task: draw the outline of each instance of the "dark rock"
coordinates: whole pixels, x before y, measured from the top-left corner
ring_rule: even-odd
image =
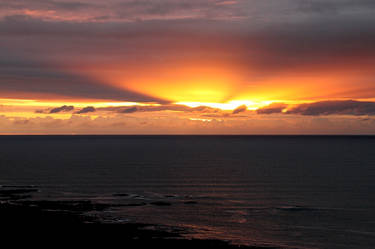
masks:
[[[159,206],[171,206],[172,204],[168,202],[160,201],[157,201],[149,203],[152,205]]]
[[[124,193],[116,193],[111,196],[120,197],[127,197],[131,195]]]
[[[147,204],[143,202],[141,203],[132,203],[121,205],[122,206],[144,206]]]

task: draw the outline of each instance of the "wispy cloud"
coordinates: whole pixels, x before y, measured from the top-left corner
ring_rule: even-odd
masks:
[[[243,112],[245,112],[247,110],[247,106],[246,105],[242,105],[238,107],[232,111],[232,114],[237,114]]]
[[[91,106],[87,106],[89,107],[85,107],[80,110],[74,113],[78,114],[82,114],[94,112],[97,110],[93,107]]]
[[[294,105],[289,105],[281,103],[274,103],[268,106],[260,108],[256,111],[259,114],[290,114],[310,116],[317,116],[340,115],[344,115],[359,116],[366,115],[371,116],[375,115],[375,102],[369,102],[350,100],[333,100],[329,101],[321,101],[309,103],[305,103]]]
[[[211,113],[220,112],[220,109],[205,106],[191,107],[183,105],[175,104],[160,104],[162,105],[158,105],[154,106],[155,105],[143,106],[139,105],[133,106],[126,106],[108,107],[98,108],[98,110],[106,111],[110,111],[120,113],[125,113],[150,112],[171,111],[177,112],[198,113]]]
[[[324,101],[306,104],[302,104],[287,110],[285,114],[296,114],[317,116],[320,115],[356,115],[354,116],[363,115],[375,115],[375,102],[363,102],[351,100],[345,101]]]
[[[50,114],[64,112],[69,112],[75,109],[74,108],[73,106],[69,106],[65,105],[63,106],[51,109],[49,112]]]
[[[289,105],[282,103],[273,103],[269,105],[258,109],[255,111],[259,114],[269,114],[280,113]]]

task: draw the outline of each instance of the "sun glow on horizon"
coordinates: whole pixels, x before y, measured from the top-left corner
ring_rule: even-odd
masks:
[[[176,102],[175,104],[183,105],[188,106],[193,108],[201,106],[205,106],[229,111],[234,110],[239,107],[244,105],[246,106],[248,110],[256,110],[260,108],[268,105],[272,103],[279,102],[277,101],[261,101],[241,100],[234,100],[224,103],[217,103],[197,102]]]
[[[0,105],[19,106],[30,106],[37,107],[54,106],[71,105],[77,107],[83,107],[92,106],[98,108],[102,107],[106,107],[113,106],[111,107],[126,106],[160,106],[160,104],[156,103],[131,102],[123,102],[117,101],[119,102],[93,101],[64,101],[60,100],[54,101],[43,100],[25,99],[16,99],[0,98]]]

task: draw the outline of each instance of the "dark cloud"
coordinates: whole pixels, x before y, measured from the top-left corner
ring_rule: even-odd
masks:
[[[163,104],[165,105],[151,106],[126,106],[110,107],[98,108],[98,110],[106,111],[110,111],[120,113],[126,113],[147,112],[170,111],[184,112],[199,113],[213,113],[220,112],[220,110],[218,109],[205,106],[191,107],[183,105],[173,104]]]
[[[285,114],[296,114],[316,116],[321,115],[353,115],[357,116],[362,115],[375,115],[375,102],[363,102],[351,100],[345,101],[324,101],[299,105],[287,110]]]
[[[375,2],[372,0],[358,0],[354,1],[350,0],[315,0],[313,1],[299,1],[297,10],[304,12],[316,12],[322,14],[328,14],[333,13],[338,14],[347,11],[359,11],[365,9],[370,9],[375,7]]]
[[[228,17],[234,15],[233,9],[231,5],[220,4],[225,1],[215,0],[182,0],[178,1],[172,0],[162,0],[164,1],[156,0],[131,0],[129,1],[125,1],[114,5],[117,9],[116,13],[118,17],[158,18],[163,17],[174,16],[174,18],[210,17],[214,16],[219,17],[224,16]]]
[[[288,105],[281,103],[273,103],[269,105],[258,109],[256,110],[257,114],[270,114],[281,113]]]
[[[46,110],[39,109],[34,111],[36,112],[34,113],[41,113],[39,114],[46,113]]]
[[[23,0],[1,0],[0,7],[7,10],[20,10],[24,9],[35,10],[51,10],[57,13],[62,17],[67,14],[67,20],[72,14],[75,16],[88,16],[87,20],[95,20],[104,16],[111,20],[134,21],[154,19],[175,19],[184,18],[188,19],[199,18],[213,19],[228,18],[240,18],[249,19],[249,23],[264,20],[264,15],[267,15],[267,21],[299,18],[306,20],[313,15],[329,15],[351,11],[358,13],[374,8],[374,4],[372,0],[316,0],[312,1],[306,0],[267,0],[263,1],[255,0],[238,0],[234,1],[220,0],[121,0],[108,0],[104,2],[97,0],[85,1],[35,0],[31,1]]]
[[[133,107],[129,107],[123,108],[119,110],[118,109],[118,113],[134,113],[140,110],[138,108],[137,106],[131,106]]]
[[[51,114],[63,112],[69,112],[75,109],[74,108],[73,106],[69,106],[65,105],[63,106],[51,109],[49,112]]]
[[[238,107],[232,111],[232,114],[237,114],[243,112],[245,112],[247,110],[247,106],[246,105],[242,105]]]
[[[294,1],[296,0],[238,1],[234,4],[223,4],[223,1],[171,1],[109,1],[104,4],[100,1],[80,2],[40,1],[2,1],[17,8],[39,9],[45,2],[49,9],[100,9],[101,22],[61,20],[47,21],[41,16],[30,17],[25,14],[9,14],[0,20],[1,45],[11,57],[13,52],[17,51],[20,61],[8,56],[0,56],[0,92],[26,92],[56,94],[74,97],[96,98],[138,102],[164,102],[160,99],[105,84],[100,81],[66,72],[52,65],[71,66],[74,70],[79,71],[74,65],[124,74],[124,85],[127,85],[127,76],[142,74],[145,78],[153,78],[152,69],[157,68],[169,68],[203,60],[209,68],[221,62],[234,65],[232,75],[238,75],[240,82],[258,83],[261,79],[296,74],[301,72],[316,76],[321,70],[332,72],[338,68],[344,74],[350,72],[363,72],[358,77],[360,82],[343,82],[342,85],[355,83],[358,91],[371,87],[374,73],[375,53],[374,47],[375,39],[375,8],[374,1],[366,0]],[[357,96],[334,96],[352,98],[375,97],[374,91],[365,91]],[[88,13],[93,18],[99,17],[97,12],[73,12],[76,18],[81,13]],[[337,12],[335,15],[327,14],[325,10]],[[38,58],[38,62],[33,62],[28,58]],[[320,83],[306,83],[301,81],[299,85]],[[232,97],[237,93],[229,93]]]
[[[87,77],[77,75],[59,70],[57,66],[29,59],[26,57],[11,55],[6,50],[0,60],[0,89],[1,95],[14,93],[24,95],[28,93],[32,96],[51,94],[66,97],[73,97],[93,99],[101,99],[136,102],[157,102],[166,103],[166,101],[153,97],[112,86]]]
[[[286,71],[292,71],[293,73],[304,72],[313,72],[317,70],[325,70],[329,69],[345,68],[345,72],[354,71],[359,67],[366,68],[370,68],[375,61],[375,51],[372,44],[375,42],[375,29],[372,24],[375,20],[374,16],[347,16],[343,15],[334,18],[329,16],[307,22],[299,23],[293,23],[288,25],[280,26],[276,24],[263,30],[250,32],[242,37],[238,36],[239,49],[245,51],[242,53],[248,57],[237,58],[245,65],[250,65],[254,71],[263,76],[270,77]]]
[[[168,19],[195,18],[199,17],[214,18],[238,16],[239,12],[236,9],[236,4],[228,4],[228,1],[216,0],[181,0],[177,1],[173,0],[129,0],[117,1],[109,0],[103,3],[103,1],[91,0],[90,2],[84,1],[63,1],[41,0],[30,1],[20,0],[18,1],[4,0],[0,4],[3,9],[16,10],[26,9],[31,10],[55,11],[62,19],[65,15],[68,18],[72,13],[85,19],[90,20],[97,20],[97,18],[105,16],[112,20],[133,21],[155,19]]]
[[[20,9],[43,10],[55,10],[70,11],[85,10],[90,9],[95,7],[99,7],[97,4],[77,1],[69,1],[47,0],[32,0],[34,1],[22,0],[13,1],[11,0],[1,0],[0,7],[4,9]]]
[[[306,103],[297,105],[289,105],[281,103],[274,103],[268,106],[256,110],[257,114],[275,114],[279,113],[288,114],[293,114],[314,116],[335,115],[351,115],[355,116],[368,115],[375,115],[375,102],[366,102],[351,100],[342,100],[336,101],[322,101],[310,103]]]
[[[98,8],[103,6],[91,3],[75,1],[66,1],[62,2],[54,1],[48,1],[48,5],[49,5],[51,9],[61,9],[70,11],[79,10],[85,10],[94,8],[98,7]],[[44,2],[44,6],[46,1],[42,1]]]
[[[256,110],[256,114],[291,114],[315,116],[323,115],[350,115],[354,116],[367,115],[375,115],[375,102],[365,102],[350,100],[345,100],[341,101],[321,101],[312,103],[308,103],[296,105],[288,105],[284,103],[274,103]],[[126,114],[147,112],[170,111],[190,113],[198,113],[203,114],[204,117],[232,117],[248,117],[246,116],[239,116],[238,114],[247,110],[245,105],[238,107],[231,112],[227,112],[219,109],[205,106],[191,107],[183,105],[171,104],[164,104],[156,106],[123,106],[95,108],[87,107],[76,113],[83,113],[91,111],[107,111]]]
[[[86,113],[95,112],[96,110],[94,107],[91,106],[85,107],[80,110],[74,113],[78,114],[82,114]]]
[[[375,15],[345,15],[333,16],[328,15],[310,19],[303,22],[294,22],[286,24],[282,22],[277,22],[259,26],[245,20],[235,22],[220,20],[189,19],[176,21],[158,20],[139,22],[108,22],[94,23],[48,22],[38,19],[26,18],[19,16],[8,17],[0,21],[0,34],[5,37],[4,42],[5,46],[9,41],[9,46],[37,54],[40,58],[46,52],[57,60],[68,60],[66,54],[80,61],[110,62],[115,63],[129,64],[135,60],[139,60],[141,66],[147,63],[159,65],[170,60],[180,60],[204,56],[205,59],[226,60],[243,66],[263,75],[271,75],[280,71],[305,67],[314,68],[319,67],[323,68],[346,64],[354,69],[359,65],[363,64],[372,65],[375,60],[375,51],[373,47],[375,40],[375,28],[372,24],[375,20]],[[16,42],[21,36],[29,42],[20,44]],[[47,44],[43,41],[51,39],[55,42]]]

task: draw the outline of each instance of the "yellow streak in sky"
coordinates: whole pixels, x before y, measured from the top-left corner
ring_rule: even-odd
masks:
[[[241,100],[234,100],[224,103],[217,103],[197,102],[177,102],[174,104],[185,105],[194,108],[194,107],[205,106],[213,108],[217,108],[223,110],[233,110],[240,106],[244,105],[246,106],[248,110],[257,110],[257,109],[268,105],[277,101],[261,101]]]
[[[212,120],[213,119],[209,119],[197,118],[189,118],[189,120],[196,121],[207,122],[211,122]]]
[[[71,105],[75,107],[81,108],[83,107],[92,106],[97,108],[101,107],[116,106],[133,106],[137,105],[138,106],[158,106],[161,104],[149,103],[127,102],[80,102],[62,101],[64,102],[58,101],[44,101],[40,100],[20,99],[2,99],[4,98],[0,99],[0,104],[2,105],[17,106],[23,106],[46,107],[56,107],[66,105]]]
[[[47,113],[45,115],[44,113],[26,112],[0,112],[0,115],[11,118],[24,118],[29,119],[31,118],[44,117],[52,114]],[[58,115],[58,118],[61,119],[70,119],[72,115],[70,114],[72,113],[58,113],[53,115]]]

